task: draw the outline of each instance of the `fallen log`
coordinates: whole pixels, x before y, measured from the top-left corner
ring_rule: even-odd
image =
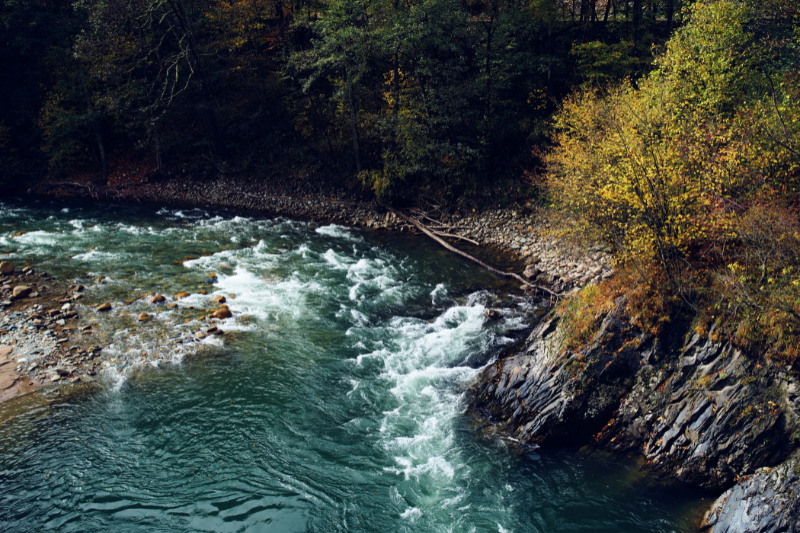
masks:
[[[387,209],[400,218],[408,222],[425,234],[450,251],[465,258],[494,273],[504,277],[508,277],[516,279],[522,283],[538,290],[548,293],[559,299],[561,295],[544,287],[532,284],[521,276],[512,272],[504,272],[491,266],[472,256],[454,247],[439,237],[418,221],[392,208]]]
[[[478,242],[463,236],[454,234],[445,233],[437,231],[431,229],[432,233],[439,236],[449,238],[453,238],[463,240],[471,243],[477,246],[480,246],[480,243]]]

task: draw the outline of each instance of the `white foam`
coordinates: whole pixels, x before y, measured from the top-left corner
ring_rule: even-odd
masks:
[[[410,507],[403,512],[400,516],[401,518],[410,520],[412,523],[422,516],[422,512],[419,508],[415,507]]]
[[[353,234],[352,230],[346,227],[334,224],[323,226],[316,228],[315,232],[319,234],[331,237],[342,238],[347,240],[356,241],[362,240],[361,238]]]

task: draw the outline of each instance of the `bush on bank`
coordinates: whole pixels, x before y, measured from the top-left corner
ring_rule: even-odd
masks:
[[[549,156],[549,184],[561,206],[579,215],[586,227],[617,247],[620,264],[642,284],[652,285],[662,279],[658,298],[677,298],[700,315],[714,320],[738,342],[785,361],[794,361],[798,355],[795,346],[800,326],[800,232],[798,221],[798,186],[800,175],[800,38],[797,9],[779,3],[732,0],[702,0],[687,9],[688,22],[670,39],[653,72],[636,84],[629,82],[603,89],[587,88],[568,97],[555,118],[556,146]]]

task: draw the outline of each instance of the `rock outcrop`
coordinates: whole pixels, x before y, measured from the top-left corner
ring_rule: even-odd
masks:
[[[591,443],[601,448],[642,454],[651,470],[713,490],[725,490],[743,477],[783,462],[800,444],[797,432],[800,407],[796,378],[790,371],[762,358],[752,357],[724,342],[715,342],[713,330],[702,336],[690,330],[672,334],[680,341],[669,347],[631,325],[625,314],[625,300],[619,299],[614,310],[604,318],[594,339],[579,351],[565,350],[564,333],[553,315],[534,329],[518,353],[485,368],[473,390],[472,406],[505,433],[523,443],[546,445],[582,444]]]
[[[800,452],[776,468],[765,467],[724,493],[712,506],[711,510],[706,514],[702,529],[711,533],[734,533],[777,532],[794,533],[800,531]]]

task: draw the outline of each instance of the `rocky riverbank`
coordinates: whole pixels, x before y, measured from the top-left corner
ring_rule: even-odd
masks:
[[[101,360],[102,348],[91,342],[91,326],[81,326],[76,306],[85,295],[83,285],[70,286],[44,272],[38,272],[30,265],[21,265],[19,269],[10,263],[3,261],[0,294],[0,367],[2,373],[0,380],[0,399],[4,400],[47,383],[67,383],[90,382],[97,374]]]
[[[362,198],[352,191],[329,187],[309,178],[248,180],[221,177],[210,181],[199,181],[188,178],[177,177],[154,183],[144,183],[122,187],[55,186],[46,183],[32,188],[29,192],[34,193],[97,199],[103,201],[151,203],[161,205],[239,210],[265,216],[282,216],[328,222],[370,229],[417,233],[416,229],[400,220],[375,201]],[[519,272],[536,283],[552,287],[555,292],[563,293],[610,277],[613,272],[613,261],[607,247],[600,245],[582,245],[561,237],[561,227],[570,221],[554,222],[546,211],[529,205],[445,213],[439,210],[414,210],[409,213],[449,240],[456,246],[463,246],[478,254],[488,249],[497,250],[517,259],[525,267]]]
[[[162,295],[141,293],[124,302],[97,302],[79,279],[71,284],[37,270],[30,265],[20,265],[19,269],[7,261],[0,264],[1,277],[0,299],[0,402],[30,392],[42,386],[83,385],[101,379],[112,380],[135,369],[184,352],[191,345],[196,352],[204,338],[226,335],[219,323],[232,315],[223,297],[215,298],[213,307],[201,309],[177,303],[191,294],[184,292],[169,298]],[[181,314],[185,319],[185,326],[177,331],[165,330],[153,319],[161,310]],[[159,348],[158,353],[148,353],[133,331],[143,331]],[[102,276],[93,280],[95,285],[105,282]],[[59,394],[59,387],[49,389],[50,394]]]
[[[672,333],[679,341],[670,346],[631,325],[623,297],[604,319],[590,344],[575,351],[566,348],[566,333],[555,313],[537,326],[517,353],[484,369],[473,391],[472,406],[499,430],[525,445],[591,445],[615,451],[642,455],[651,471],[715,491],[730,489],[713,507],[723,509],[706,520],[713,532],[789,531],[767,528],[798,513],[793,498],[777,499],[776,491],[755,490],[748,477],[761,474],[786,460],[800,444],[800,391],[796,374],[790,368],[744,353],[727,343],[716,341],[713,329],[702,335],[690,329]],[[730,518],[748,508],[762,517],[766,508],[775,515],[769,520],[747,520]],[[781,476],[781,490],[789,495],[794,477]]]

